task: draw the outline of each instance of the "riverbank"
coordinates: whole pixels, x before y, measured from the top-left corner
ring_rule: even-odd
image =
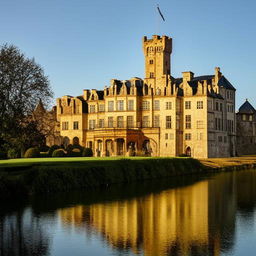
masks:
[[[168,178],[173,176],[194,174],[197,173],[212,173],[216,172],[255,168],[256,166],[256,156],[220,159],[204,159],[200,160],[189,158],[143,158],[139,157],[123,158],[49,158],[27,159],[0,160],[0,197],[5,198],[11,198],[19,196],[26,196],[32,194],[40,194],[53,193],[61,191],[68,191],[82,189],[90,189],[94,187],[107,187],[113,184],[127,184],[135,182],[141,182],[145,180],[150,180]]]

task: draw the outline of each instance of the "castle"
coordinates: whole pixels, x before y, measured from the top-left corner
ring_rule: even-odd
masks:
[[[236,90],[220,71],[217,66],[213,75],[195,76],[192,71],[182,72],[182,77],[178,78],[171,77],[171,68],[172,37],[153,35],[152,39],[143,36],[143,48],[145,59],[145,79],[135,77],[128,80],[121,80],[111,79],[110,86],[100,90],[92,89],[83,91],[83,95],[75,97],[71,96],[64,96],[57,99],[57,105],[56,114],[63,145],[78,144],[92,148],[95,156],[114,156],[137,155],[164,156],[177,156],[185,154],[196,158],[223,157],[234,156],[236,152],[235,143],[236,132],[235,117],[235,102]]]

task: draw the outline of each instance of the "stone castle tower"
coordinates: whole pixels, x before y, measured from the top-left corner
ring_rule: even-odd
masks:
[[[151,40],[146,38],[148,37],[143,37],[143,47],[145,59],[145,82],[150,86],[155,89],[160,85],[165,87],[167,84],[167,80],[171,73],[171,61],[170,56],[172,52],[172,38],[166,36],[162,36],[154,35]]]

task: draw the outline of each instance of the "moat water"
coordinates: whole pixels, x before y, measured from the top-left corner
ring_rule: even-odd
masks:
[[[172,178],[172,181],[159,181],[123,186],[115,186],[95,191],[84,191],[47,196],[34,197],[28,202],[15,201],[2,204],[0,210],[0,256],[32,255],[73,256],[97,255],[101,256],[112,255],[150,255],[154,256],[169,255],[186,255],[204,256],[208,255],[237,256],[256,256],[256,170],[248,170],[239,172],[223,173],[212,176],[204,177],[191,176],[187,177]]]

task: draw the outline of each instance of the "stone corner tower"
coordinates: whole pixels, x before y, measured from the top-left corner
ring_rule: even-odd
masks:
[[[166,86],[167,76],[171,74],[171,61],[170,56],[172,52],[172,38],[165,36],[153,35],[152,39],[148,39],[145,35],[143,38],[143,47],[145,59],[145,82],[150,85],[154,88]]]

